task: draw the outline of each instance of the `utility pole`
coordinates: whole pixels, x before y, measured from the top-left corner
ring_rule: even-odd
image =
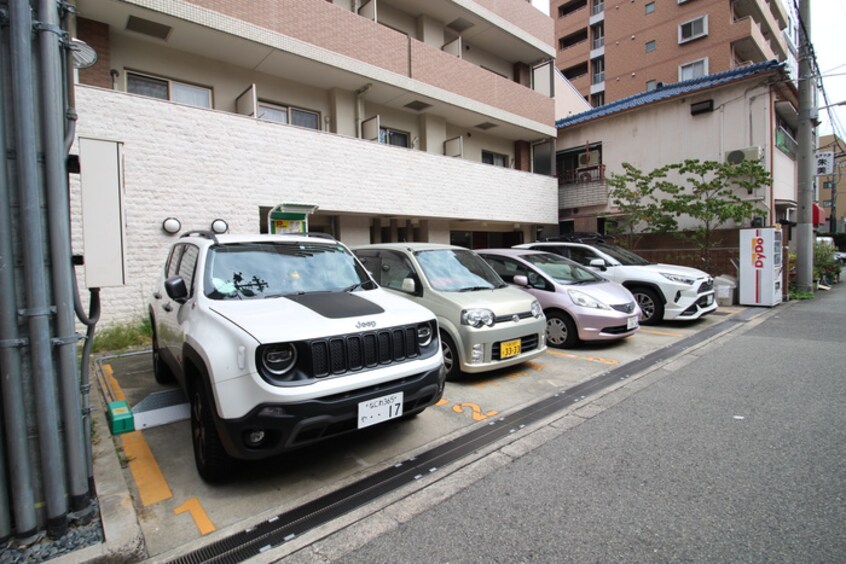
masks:
[[[796,279],[797,289],[803,292],[812,292],[814,238],[812,220],[814,188],[814,179],[813,156],[815,147],[814,138],[814,120],[816,116],[815,89],[815,79],[813,71],[810,37],[811,20],[810,15],[810,0],[799,0],[799,17],[801,25],[799,27],[799,119],[797,137],[799,147],[798,170],[798,203],[796,265],[797,273]]]

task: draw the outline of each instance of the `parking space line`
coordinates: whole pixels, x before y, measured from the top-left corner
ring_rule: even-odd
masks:
[[[162,473],[150,448],[140,431],[133,432],[122,435],[122,441],[124,453],[129,460],[129,467],[137,487],[143,506],[148,506],[170,498],[173,496],[168,484]]]
[[[124,455],[128,460],[128,465],[134,480],[143,505],[148,506],[172,497],[172,492],[160,469],[150,448],[140,431],[134,431],[120,435]],[[102,371],[105,376],[109,394],[111,400],[118,401],[125,400],[125,395],[113,373],[113,369],[110,364],[102,364]]]
[[[102,365],[103,374],[105,374],[107,387],[111,397],[106,401],[125,401],[125,396],[119,384],[114,376],[112,366],[109,364]]]
[[[616,365],[621,364],[619,360],[593,356],[583,356],[571,353],[567,353],[556,350],[547,349],[547,353],[556,356],[591,362],[594,362],[607,365]]]
[[[664,336],[679,337],[683,337],[686,335],[676,333],[666,332],[642,328],[638,330],[641,333]]]
[[[181,505],[174,509],[174,513],[178,515],[187,511],[193,519],[201,535],[206,535],[217,530],[214,526],[203,508],[198,498],[192,497],[187,500]]]

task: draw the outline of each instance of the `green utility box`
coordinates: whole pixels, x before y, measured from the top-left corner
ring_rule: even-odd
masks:
[[[308,232],[308,216],[313,213],[318,209],[318,205],[287,203],[283,203],[272,208],[268,215],[268,229],[270,234],[295,234]]]
[[[107,417],[111,432],[113,435],[125,433],[134,431],[134,421],[132,412],[126,401],[121,400],[107,403]]]

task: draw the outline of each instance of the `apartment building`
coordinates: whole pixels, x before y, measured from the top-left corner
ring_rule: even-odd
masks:
[[[795,29],[781,0],[551,0],[550,13],[555,21],[556,65],[594,107],[668,84],[696,78],[763,61],[796,59],[791,54]]]
[[[553,20],[528,2],[485,0],[333,0],[76,0],[76,35],[97,50],[97,64],[80,72],[75,93],[78,140],[94,139],[114,142],[118,161],[126,253],[126,285],[105,291],[104,321],[124,321],[144,313],[144,302],[175,234],[165,230],[207,229],[221,218],[232,232],[266,232],[269,210],[282,203],[310,206],[309,230],[326,232],[349,244],[410,240],[453,242],[471,247],[509,245],[534,238],[540,229],[557,223],[557,184],[554,175],[555,150],[554,49]],[[87,172],[103,164],[80,153],[83,180],[71,178],[75,252],[84,255],[80,187]]]
[[[817,151],[834,153],[834,175],[817,176],[818,201],[825,217],[819,227],[819,232],[840,233],[846,232],[846,142],[842,139],[835,135],[824,135],[819,138]]]

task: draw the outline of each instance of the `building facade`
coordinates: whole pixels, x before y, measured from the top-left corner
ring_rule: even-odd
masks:
[[[738,196],[756,202],[762,211],[759,221],[761,225],[789,224],[796,221],[797,198],[796,89],[786,75],[783,62],[769,61],[665,86],[654,91],[642,93],[559,121],[558,152],[560,219],[562,231],[606,232],[606,221],[617,221],[619,213],[611,200],[607,179],[612,174],[624,174],[623,163],[630,163],[645,173],[662,166],[694,159],[709,161],[757,160],[772,176],[772,184]],[[746,227],[750,225],[725,225],[729,227]],[[693,226],[680,223],[682,229]]]
[[[817,177],[818,201],[825,215],[818,230],[819,233],[846,233],[846,142],[835,135],[824,135],[818,139],[818,151],[834,153],[834,174],[830,175]]]
[[[144,304],[173,237],[162,228],[164,218],[176,218],[184,229],[208,229],[214,219],[225,219],[231,232],[265,232],[270,208],[286,201],[317,207],[309,219],[309,230],[328,232],[347,244],[412,240],[459,243],[471,247],[509,245],[533,239],[540,229],[557,223],[557,186],[554,174],[555,114],[553,20],[527,2],[368,0],[285,0],[76,0],[76,35],[97,50],[98,62],[80,73],[74,99],[79,114],[76,138],[113,141],[118,148],[126,249],[126,285],[104,292],[104,322],[127,321],[145,314]],[[91,218],[83,217],[79,177],[71,178],[75,252],[84,255],[83,233]],[[83,172],[99,165],[80,154]]]
[[[780,0],[551,0],[550,13],[555,21],[556,65],[592,105],[596,106],[656,88],[659,84],[668,84],[729,70],[752,63],[774,60],[784,61],[790,59],[790,19]]]

